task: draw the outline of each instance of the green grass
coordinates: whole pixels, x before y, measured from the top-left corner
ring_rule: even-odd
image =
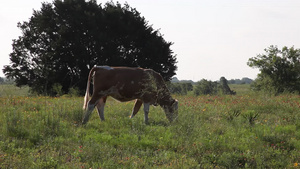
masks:
[[[234,91],[236,91],[237,95],[244,95],[249,93],[250,91],[250,84],[229,84],[230,89]]]
[[[29,94],[29,87],[27,86],[21,87],[17,87],[13,85],[9,84],[0,84],[0,97],[15,96],[28,96]]]
[[[95,110],[86,126],[81,125],[83,97],[62,97],[58,98],[17,96],[0,96],[0,168],[298,168],[300,161],[300,96],[296,95],[269,96],[243,93],[236,96],[173,96],[179,100],[179,119],[173,123],[169,123],[162,109],[158,107],[151,107],[149,116],[150,124],[146,126],[143,122],[143,111],[139,112],[133,119],[129,119],[134,102],[121,103],[109,98],[105,109],[106,121],[101,122]]]

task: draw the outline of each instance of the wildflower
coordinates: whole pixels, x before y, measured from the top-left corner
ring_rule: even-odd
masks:
[[[297,167],[298,165],[298,163],[294,163],[294,167]]]
[[[80,148],[79,151],[79,152],[83,152],[82,148],[84,147],[82,145],[78,147]]]

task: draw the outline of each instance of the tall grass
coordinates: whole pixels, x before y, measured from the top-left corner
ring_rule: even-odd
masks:
[[[20,87],[16,87],[15,85],[7,84],[0,84],[0,97],[17,96],[28,96],[29,94],[29,88],[28,86]]]
[[[84,126],[80,124],[83,113],[81,109],[83,100],[81,97],[63,97],[57,98],[43,97],[9,96],[0,97],[0,168],[297,168],[300,162],[300,108],[300,97],[296,95],[284,95],[275,97],[262,95],[249,95],[245,94],[236,96],[175,96],[179,101],[179,118],[173,123],[169,123],[162,109],[158,107],[150,107],[149,125],[144,124],[142,110],[132,119],[128,119],[134,102],[121,103],[108,99],[105,109],[106,121],[101,122],[96,112],[93,113],[88,124]]]

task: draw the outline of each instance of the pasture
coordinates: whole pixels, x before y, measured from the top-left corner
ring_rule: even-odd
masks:
[[[233,96],[174,96],[179,102],[179,116],[176,122],[169,123],[163,111],[160,107],[151,106],[149,115],[150,125],[145,125],[143,121],[143,111],[141,110],[133,119],[129,119],[134,102],[121,103],[112,99],[108,100],[105,109],[106,121],[101,122],[95,109],[88,124],[84,126],[81,125],[83,97],[71,97],[65,96],[57,98],[34,96],[29,97],[26,93],[26,88],[22,89],[0,85],[0,168],[114,168],[259,168],[296,168],[300,166],[300,95],[290,95],[275,96],[246,92],[244,88],[237,87],[237,95]]]

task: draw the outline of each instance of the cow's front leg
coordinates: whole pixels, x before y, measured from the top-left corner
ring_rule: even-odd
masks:
[[[144,103],[144,118],[145,124],[148,124],[148,117],[150,104],[148,103]]]
[[[134,107],[132,111],[132,113],[130,118],[133,118],[139,110],[140,108],[143,103],[141,100],[137,99],[135,103]]]
[[[102,97],[99,101],[97,105],[96,104],[98,114],[101,120],[104,121],[105,120],[104,115],[104,109],[107,97],[105,96],[106,97]]]

